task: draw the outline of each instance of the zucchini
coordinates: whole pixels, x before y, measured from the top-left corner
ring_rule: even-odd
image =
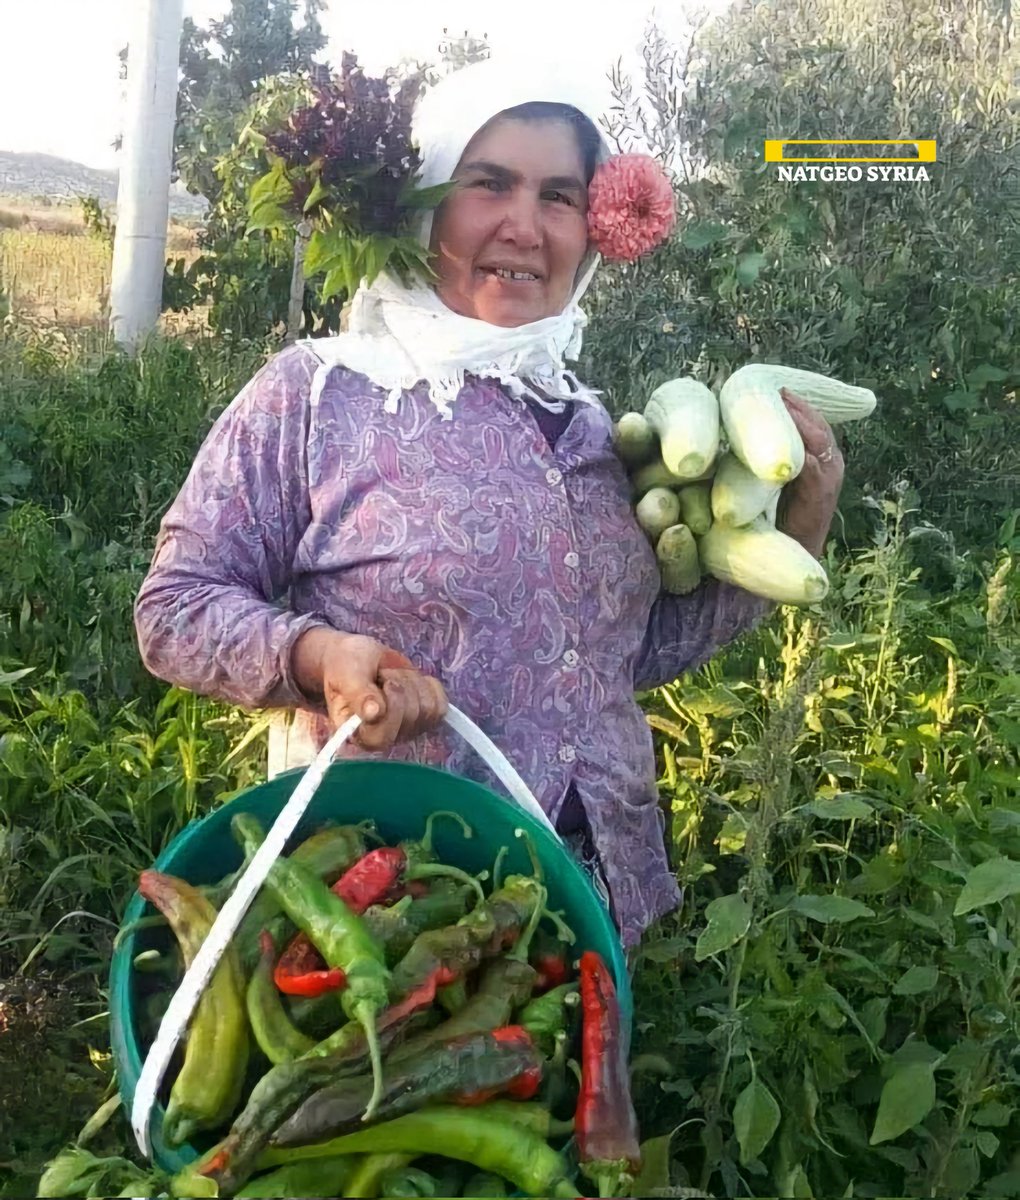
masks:
[[[718,453],[720,424],[719,402],[709,388],[694,379],[682,378],[667,382],[655,390],[645,406],[644,415],[659,437],[663,462],[669,470],[683,481],[692,481],[700,477],[710,468]]]
[[[877,401],[871,390],[842,382],[817,373],[776,364],[748,363],[735,374],[741,376],[741,386],[779,390],[784,387],[808,402],[831,424],[838,424],[867,417],[874,411]]]
[[[701,566],[714,577],[779,603],[807,605],[820,601],[827,593],[829,584],[824,568],[798,542],[777,530],[762,516],[749,525],[739,528],[717,523],[698,542]]]
[[[692,483],[679,490],[680,520],[696,535],[702,535],[710,529],[713,519],[710,498],[711,489],[708,483]]]
[[[715,520],[733,526],[745,526],[768,510],[771,501],[780,494],[781,485],[766,482],[758,477],[732,453],[727,453],[720,459],[711,487],[711,511]]]
[[[653,487],[666,487],[678,490],[691,483],[711,478],[715,466],[711,463],[704,473],[695,480],[685,480],[672,473],[659,456],[636,470],[631,477],[633,497],[638,498]]]
[[[649,490],[638,503],[635,511],[638,523],[653,543],[657,542],[662,532],[670,526],[676,524],[680,516],[680,500],[676,493],[666,488],[657,487]]]
[[[719,401],[722,418],[731,451],[760,479],[768,483],[782,484],[796,477],[803,467],[805,454],[802,438],[776,387],[757,372],[752,364],[733,373],[721,388]]]
[[[670,594],[685,595],[694,590],[702,581],[697,542],[687,525],[677,523],[663,531],[656,545],[656,553],[663,589]]]
[[[629,468],[638,467],[652,459],[656,452],[656,434],[643,414],[631,411],[623,414],[613,427],[613,445],[621,461]]]

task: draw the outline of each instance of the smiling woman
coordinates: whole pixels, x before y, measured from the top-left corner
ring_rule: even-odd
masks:
[[[508,109],[486,124],[470,142],[452,177],[458,185],[437,210],[430,246],[436,252],[437,294],[454,312],[502,326],[513,327],[561,313],[571,296],[588,242],[587,217],[588,186],[594,173],[599,134],[586,116],[568,106],[536,103]]]
[[[418,236],[433,252],[434,284],[383,272],[351,299],[349,332],[292,346],[272,360],[219,419],[163,526],[152,568],[139,596],[135,614],[145,662],[165,679],[248,706],[297,710],[270,743],[274,768],[306,764],[337,725],[356,712],[364,722],[343,757],[372,753],[439,766],[492,786],[499,784],[443,722],[449,697],[506,753],[608,899],[626,946],[681,899],[665,856],[651,734],[634,692],[672,679],[750,626],[768,606],[744,590],[712,579],[682,598],[663,592],[654,553],[634,516],[625,472],[612,447],[612,421],[598,394],[566,366],[578,358],[587,318],[579,304],[601,261],[589,229],[590,201],[614,156],[594,122],[601,111],[561,61],[538,68],[532,57],[463,67],[430,89],[418,103],[412,132],[421,152],[420,188],[453,182],[438,210],[424,214]],[[659,217],[654,238],[642,237],[640,205],[613,204],[601,214],[621,230],[620,242],[651,249],[673,225]]]

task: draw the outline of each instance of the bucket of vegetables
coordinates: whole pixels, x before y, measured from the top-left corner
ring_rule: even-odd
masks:
[[[578,1195],[577,1166],[606,1195],[620,1195],[639,1167],[626,1065],[633,1006],[625,960],[611,917],[586,875],[546,822],[478,783],[428,766],[375,760],[332,763],[202,991],[147,1118],[152,1161],[175,1176],[174,1195]],[[183,831],[140,879],[115,950],[111,976],[112,1044],[121,1094],[130,1112],[146,1059],[171,999],[224,903],[303,776],[292,771],[245,792]]]

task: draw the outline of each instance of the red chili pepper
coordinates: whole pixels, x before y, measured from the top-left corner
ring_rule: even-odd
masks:
[[[529,1100],[535,1097],[541,1086],[543,1079],[543,1068],[540,1062],[523,1069],[511,1082],[499,1087],[462,1095],[454,1098],[454,1102],[462,1106],[475,1106],[486,1102],[499,1095],[504,1095],[517,1100]],[[513,1025],[493,1030],[490,1035],[494,1041],[520,1048],[522,1051],[533,1050],[534,1043],[530,1033],[520,1025]]]
[[[360,914],[369,907],[384,900],[400,879],[407,862],[406,853],[400,847],[381,847],[368,853],[346,872],[333,887],[334,892],[351,908]]]
[[[289,995],[305,997],[314,997],[343,988],[346,982],[346,975],[341,968],[327,968],[323,960],[310,942],[297,944],[299,939],[295,939],[274,966],[273,980],[278,990]]]
[[[358,915],[385,898],[399,878],[406,864],[406,855],[398,848],[383,847],[369,852],[343,874],[331,889],[338,896]],[[347,979],[342,971],[326,969],[324,961],[306,934],[298,933],[291,941],[278,961],[274,970],[274,981],[278,989],[285,994],[312,997],[343,987]]]
[[[535,989],[536,994],[543,994],[567,982],[569,978],[569,970],[565,956],[561,954],[545,953],[533,959],[532,964],[538,972],[538,977]]]
[[[581,956],[580,977],[583,1018],[582,1041],[582,1082],[575,1115],[575,1129],[581,1170],[598,1185],[601,1197],[628,1195],[627,1188],[640,1170],[640,1148],[638,1127],[630,1092],[630,1079],[621,1029],[618,1000],[610,971],[597,952],[587,951]]]

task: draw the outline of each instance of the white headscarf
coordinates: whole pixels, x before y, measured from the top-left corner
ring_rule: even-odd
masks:
[[[528,396],[553,411],[562,411],[564,399],[590,401],[597,393],[582,384],[564,362],[578,359],[587,318],[579,306],[601,258],[589,251],[580,265],[573,295],[561,314],[516,327],[504,327],[454,313],[423,280],[405,288],[392,274],[383,271],[369,288],[362,284],[352,299],[348,331],[332,338],[303,342],[321,361],[312,383],[312,403],[316,402],[332,366],[341,365],[364,375],[387,390],[386,411],[395,412],[402,392],[427,379],[430,398],[445,419],[452,418],[452,404],[464,383],[465,372],[500,380],[515,397]],[[411,133],[423,161],[416,181],[422,188],[449,181],[472,136],[489,120],[504,110],[532,101],[564,103],[575,107],[595,124],[602,109],[589,84],[571,76],[564,61],[542,63],[530,57],[527,61],[493,58],[458,70],[428,90],[416,107]],[[425,214],[418,237],[428,247],[433,213]],[[601,133],[597,161],[603,162],[613,153]]]

